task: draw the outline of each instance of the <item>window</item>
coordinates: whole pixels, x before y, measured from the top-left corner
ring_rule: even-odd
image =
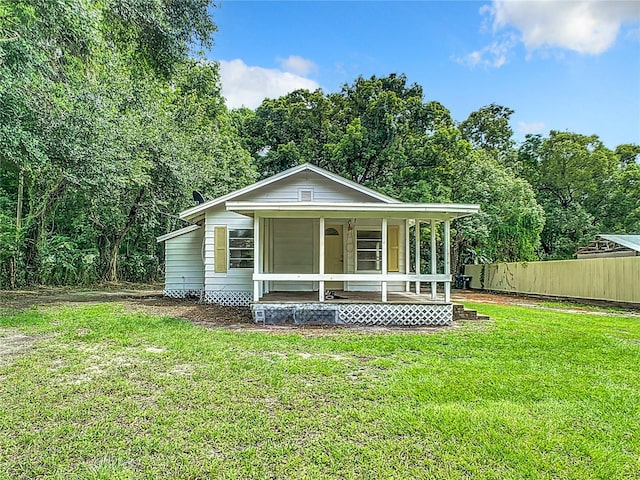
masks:
[[[358,271],[380,271],[382,262],[382,232],[379,230],[356,230],[357,246],[356,262]]]
[[[382,232],[379,230],[357,230],[356,236],[357,240],[357,245],[356,266],[358,271],[381,271],[382,267]],[[399,226],[395,225],[388,225],[387,234],[387,272],[399,272]]]
[[[254,268],[254,229],[229,229],[229,268]]]

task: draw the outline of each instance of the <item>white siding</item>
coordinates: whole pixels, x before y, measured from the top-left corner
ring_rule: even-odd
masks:
[[[234,201],[289,202],[295,202],[299,201],[299,190],[304,189],[313,189],[313,202],[369,202],[382,203],[374,198],[333,181],[314,172],[308,171],[303,171],[290,177],[241,196],[234,198]]]
[[[165,291],[172,291],[181,292],[200,291],[203,287],[203,271],[202,250],[204,234],[204,228],[175,237],[165,241]]]
[[[261,231],[272,240],[266,242],[267,248],[263,249],[266,267],[265,271],[275,273],[318,273],[318,242],[319,232],[317,219],[279,219],[266,219]],[[226,211],[223,205],[207,211],[205,227],[206,237],[204,252],[204,279],[206,291],[242,291],[251,292],[253,288],[252,277],[253,269],[230,269],[225,273],[216,273],[214,267],[214,227],[225,226],[229,229],[240,228],[253,228],[253,219],[236,213]],[[345,238],[345,249],[346,273],[354,273],[356,261],[355,254],[355,233],[358,228],[380,228],[382,221],[375,219],[356,219],[352,223],[353,228],[349,231],[347,219],[328,219],[326,224],[342,224]],[[268,282],[267,291],[304,291],[317,290],[317,283],[307,282]],[[405,273],[405,234],[404,221],[389,220],[389,225],[399,225],[399,273]],[[380,282],[345,282],[345,289],[352,291],[380,291]],[[405,285],[404,281],[388,282],[388,291],[404,291]]]
[[[206,291],[252,291],[253,287],[252,279],[253,269],[242,269],[228,268],[227,273],[216,273],[214,258],[215,253],[214,246],[214,228],[217,226],[225,226],[229,229],[241,228],[242,229],[253,229],[253,219],[233,212],[226,211],[224,205],[221,205],[206,211],[205,232],[206,236],[204,262],[204,282]]]
[[[269,266],[268,271],[275,273],[318,273],[318,219],[272,219],[271,228],[273,239],[273,257]],[[348,230],[348,220],[325,219],[326,224],[342,224],[345,238],[345,249],[344,256],[346,263],[346,273],[355,273],[355,234],[356,228],[368,228],[379,229],[382,221],[375,219],[356,219],[352,224],[352,230]],[[317,290],[317,283],[313,284],[309,282],[271,282],[270,291],[304,291]],[[404,221],[389,220],[389,225],[399,225],[399,274],[405,273],[405,236]],[[380,282],[345,282],[345,289],[351,291],[380,291]],[[388,282],[388,290],[392,292],[403,292],[405,288],[405,281]]]

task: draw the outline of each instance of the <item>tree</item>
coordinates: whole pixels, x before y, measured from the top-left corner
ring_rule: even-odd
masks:
[[[588,136],[567,132],[551,131],[548,138],[530,137],[521,149],[520,158],[535,186],[538,200],[547,214],[547,222],[541,235],[544,258],[571,258],[578,248],[593,237],[605,224],[611,208],[611,191],[613,187],[617,162],[615,154],[604,146],[596,135]]]
[[[477,149],[468,157],[456,163],[457,180],[452,187],[452,202],[481,204],[481,213],[458,220],[454,224],[452,252],[452,264],[456,271],[460,271],[464,262],[474,263],[480,259],[493,262],[510,261],[535,260],[545,219],[544,211],[536,201],[535,194],[532,188],[525,180],[515,177],[509,169],[501,165],[486,152]]]
[[[424,101],[422,87],[408,84],[405,75],[392,74],[386,77],[357,78],[352,84],[343,86],[341,92],[324,96],[321,91],[312,92],[298,91],[275,100],[266,100],[253,114],[245,110],[235,113],[235,120],[241,127],[244,139],[262,173],[268,176],[304,161],[310,161],[357,182],[367,185],[403,201],[426,202],[476,201],[482,204],[483,214],[458,223],[453,253],[453,265],[459,265],[466,250],[498,260],[535,258],[544,217],[530,186],[525,180],[514,178],[513,171],[504,166],[506,158],[515,158],[508,119],[513,111],[493,104],[473,114],[463,124],[468,140],[442,103]]]
[[[616,147],[615,154],[619,162],[613,177],[613,184],[609,192],[607,201],[608,209],[602,220],[602,232],[611,233],[627,233],[636,234],[640,233],[640,145],[625,144]]]
[[[513,156],[513,148],[515,144],[513,138],[513,131],[509,123],[511,115],[515,112],[512,109],[492,103],[491,104],[471,113],[467,119],[460,123],[460,130],[464,138],[469,141],[474,148],[484,149],[506,166],[512,166]]]
[[[187,60],[190,49],[211,45],[211,33],[216,29],[207,9],[212,2],[205,0],[108,0],[101,2],[43,1],[0,2],[0,179],[0,213],[3,218],[16,218],[0,232],[0,282],[11,283],[94,281],[99,278],[114,280],[129,267],[119,265],[119,256],[155,257],[155,236],[176,223],[169,214],[187,205],[192,187],[215,194],[244,185],[254,177],[249,157],[242,147],[221,99],[217,66]]]
[[[333,120],[330,101],[320,90],[313,91],[297,90],[277,99],[267,99],[256,109],[255,114],[249,115],[244,109],[244,120],[242,126],[245,145],[251,153],[262,176],[267,177],[301,163],[309,162],[322,166],[330,165],[328,145]],[[239,118],[239,112],[234,115]]]
[[[407,160],[407,149],[416,137],[427,132],[424,124],[425,112],[422,88],[416,84],[407,85],[407,76],[392,74],[386,77],[357,78],[353,84],[343,86],[341,93],[330,95],[336,114],[334,121],[339,133],[328,147],[332,150],[333,168],[338,173],[357,182],[374,187],[386,187],[390,182],[392,174],[405,165]]]

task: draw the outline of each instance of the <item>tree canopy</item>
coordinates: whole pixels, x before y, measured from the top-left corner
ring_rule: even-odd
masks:
[[[567,258],[596,233],[640,233],[640,147],[629,143],[610,150],[594,135],[551,131],[548,136],[534,135],[517,145],[509,122],[514,110],[497,104],[485,105],[458,123],[444,105],[425,98],[424,90],[400,74],[357,78],[334,93],[300,90],[276,99],[266,99],[255,111],[244,109],[228,111],[222,99],[218,65],[197,56],[198,48],[210,48],[216,27],[210,14],[211,0],[106,0],[99,2],[24,0],[0,0],[0,287],[36,284],[71,284],[121,280],[151,281],[161,274],[162,251],[154,238],[181,225],[176,213],[189,206],[192,189],[212,198],[303,162],[312,163],[405,201],[480,203],[483,213],[454,222],[452,262],[457,270],[465,262]]]
[[[195,45],[209,46],[215,26],[208,12],[209,1],[112,0],[103,2],[43,1],[0,2],[0,157],[2,161],[0,279],[3,284],[72,283],[106,280],[151,280],[158,274],[158,253],[154,244],[155,236],[177,225],[176,212],[188,205],[192,188],[214,196],[252,181],[255,175],[249,154],[244,150],[221,97],[217,64],[188,58]]]

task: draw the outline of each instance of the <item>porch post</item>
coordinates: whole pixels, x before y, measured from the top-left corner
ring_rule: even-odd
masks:
[[[386,217],[382,219],[382,223],[381,227],[382,231],[382,270],[383,280],[381,283],[381,299],[382,303],[387,302],[387,281],[383,279],[385,278],[388,272],[388,256],[387,252],[388,232],[388,222]]]
[[[319,274],[324,276],[325,272],[325,218],[320,216],[319,221]],[[324,280],[319,280],[319,302],[325,302],[324,289],[325,284]]]
[[[450,269],[450,220],[445,220],[444,223],[444,272],[448,277],[445,283],[445,302],[448,303],[450,302],[451,274]]]
[[[431,237],[431,274],[433,275],[437,274],[437,260],[436,227],[436,223],[433,219],[430,221]],[[437,300],[437,282],[433,281],[431,283],[431,296],[432,300]]]
[[[405,219],[405,274],[409,275],[410,267],[410,230],[409,219]],[[405,281],[405,292],[410,292],[410,281]]]
[[[271,223],[270,219],[264,218],[262,224],[262,245],[261,247],[262,251],[261,256],[262,254],[261,271],[264,273],[270,273],[269,260],[270,256],[271,232]],[[263,288],[263,294],[266,294],[270,292],[270,282],[265,280],[262,284]]]
[[[253,301],[258,302],[260,298],[260,282],[254,278],[260,271],[260,241],[259,243],[260,235],[260,220],[259,216],[256,211],[254,214],[254,262]]]
[[[420,264],[420,220],[416,219],[415,222],[415,267],[416,275],[420,275],[421,271]],[[420,295],[420,280],[416,280],[415,285],[415,293]]]

